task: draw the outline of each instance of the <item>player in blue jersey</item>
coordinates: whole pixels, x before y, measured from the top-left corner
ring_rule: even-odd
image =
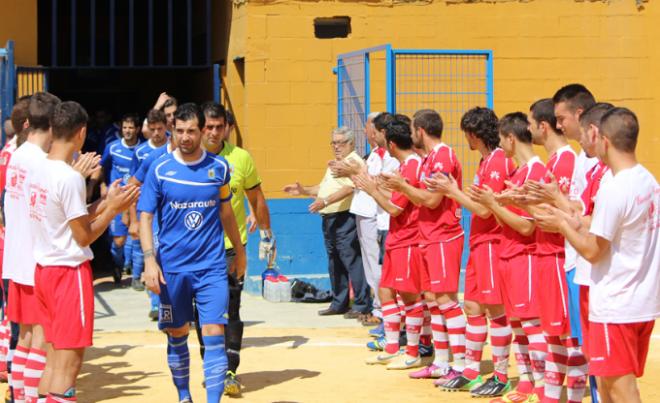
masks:
[[[130,168],[135,150],[139,143],[138,135],[140,118],[135,114],[125,114],[121,122],[121,139],[111,142],[104,150],[101,162],[104,180],[101,186],[101,195],[105,194],[109,185],[118,179],[121,179],[121,185],[126,185],[130,176]],[[120,213],[112,222],[109,228],[109,232],[112,237],[111,252],[114,264],[113,276],[116,283],[120,283],[123,269],[130,265],[130,261],[132,242],[126,242],[128,229]]]
[[[193,300],[197,305],[205,349],[203,364],[208,402],[219,402],[223,391],[227,364],[225,345],[224,327],[227,323],[228,292],[227,279],[228,271],[242,278],[246,267],[246,256],[234,214],[229,202],[231,198],[229,165],[224,158],[206,152],[201,146],[205,117],[195,104],[184,104],[179,107],[175,115],[175,133],[179,147],[174,152],[159,159],[149,168],[138,205],[140,216],[140,237],[144,253],[145,265],[144,279],[147,287],[160,296],[159,328],[166,331],[168,339],[168,362],[181,402],[192,402],[189,387],[189,369],[190,359],[188,347],[189,322],[193,320]],[[224,239],[225,230],[236,254],[230,268],[226,266]],[[151,226],[155,213],[159,222],[158,253],[154,252]]]
[[[151,135],[149,140],[139,145],[136,149],[131,163],[130,174],[132,177],[137,172],[142,164],[153,151],[166,145],[168,139],[166,132],[167,122],[165,114],[160,110],[151,109],[146,118],[148,129]],[[132,288],[137,291],[144,291],[144,287],[141,281],[141,277],[144,265],[142,251],[139,238],[139,229],[137,216],[134,206],[129,213],[129,219],[128,232],[131,238],[132,248],[131,254],[128,259],[132,266]],[[152,294],[152,304],[150,312],[150,317],[155,320],[157,318],[158,306],[158,300],[157,295]],[[141,183],[133,182],[134,184],[138,185]]]

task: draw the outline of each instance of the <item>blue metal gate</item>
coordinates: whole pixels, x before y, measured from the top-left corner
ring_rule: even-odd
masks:
[[[48,87],[48,70],[43,67],[32,67],[16,66],[14,62],[14,42],[9,40],[4,48],[0,48],[0,106],[2,123],[10,116],[16,98],[42,91],[47,91]],[[3,125],[1,144],[4,145],[6,136]]]
[[[13,51],[14,45],[13,41],[9,40],[4,48],[0,48],[0,113],[1,119],[0,126],[2,126],[2,139],[1,143],[4,144],[5,137],[4,128],[4,121],[10,116],[14,101],[15,87],[15,69]]]
[[[464,167],[464,184],[470,183],[478,165],[479,156],[470,150],[460,130],[460,120],[464,112],[475,106],[493,107],[493,53],[488,50],[439,50],[417,49],[393,49],[390,44],[338,55],[336,71],[338,86],[338,125],[351,127],[356,133],[356,148],[360,154],[368,148],[364,134],[364,124],[373,104],[384,105],[386,112],[401,113],[411,116],[419,109],[430,108],[439,112],[443,119],[445,128],[442,140],[455,149]],[[376,58],[383,61],[381,65],[385,71],[374,71],[372,64]],[[383,99],[372,96],[378,91]],[[382,86],[380,80],[373,79],[376,74],[382,79]]]

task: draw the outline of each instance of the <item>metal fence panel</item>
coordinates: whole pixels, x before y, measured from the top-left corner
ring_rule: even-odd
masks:
[[[463,167],[463,186],[472,183],[480,158],[477,152],[471,151],[460,129],[460,121],[463,114],[472,107],[479,106],[493,107],[492,78],[492,55],[491,51],[466,50],[394,50],[394,111],[411,116],[418,110],[428,108],[439,112],[443,120],[443,141],[454,149]]]

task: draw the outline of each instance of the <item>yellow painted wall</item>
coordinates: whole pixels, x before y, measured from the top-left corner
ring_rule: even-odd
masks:
[[[4,47],[7,41],[11,39],[15,41],[15,63],[18,65],[31,66],[35,66],[37,62],[37,0],[0,0],[0,47]]]
[[[274,2],[250,1],[234,7],[228,71],[225,83],[234,108],[238,112],[242,143],[255,157],[268,197],[284,196],[279,190],[286,183],[298,179],[305,183],[315,183],[320,180],[326,161],[332,156],[328,145],[329,133],[336,121],[336,78],[332,73],[337,54],[389,42],[396,48],[492,49],[495,56],[495,109],[499,115],[516,110],[526,111],[533,100],[551,96],[563,83],[580,82],[588,86],[599,99],[630,107],[639,114],[642,132],[638,150],[643,163],[660,177],[660,163],[655,156],[660,152],[660,137],[655,130],[655,118],[660,112],[660,77],[657,73],[660,60],[660,5],[658,1],[648,2],[643,10],[637,10],[634,0],[613,0],[609,3],[567,0],[506,1],[493,3],[459,4],[437,1],[430,4],[422,3],[299,1],[282,1]],[[347,39],[316,40],[313,31],[314,17],[351,16],[352,33]],[[239,54],[245,57],[245,87],[239,82],[232,59]]]

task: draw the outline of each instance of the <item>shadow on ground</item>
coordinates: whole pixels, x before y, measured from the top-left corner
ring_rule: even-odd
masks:
[[[136,346],[122,345],[115,345],[102,348],[93,347],[86,350],[85,357],[77,383],[77,394],[80,401],[92,402],[131,396],[139,396],[143,395],[148,386],[140,386],[132,385],[148,377],[155,376],[168,376],[166,372],[147,372],[130,370],[135,367],[128,361],[117,360],[100,364],[96,364],[91,361],[101,358],[120,358],[125,356],[127,352],[137,347]]]
[[[320,375],[320,372],[301,369],[287,369],[279,371],[265,371],[246,373],[241,373],[238,377],[241,382],[245,386],[242,392],[247,393],[260,390],[266,387],[281,384],[296,379],[304,379],[316,377]]]
[[[243,348],[256,347],[266,347],[278,344],[293,342],[293,344],[287,348],[295,349],[302,345],[306,344],[310,340],[307,337],[294,335],[295,336],[251,337],[244,337],[242,346]]]

